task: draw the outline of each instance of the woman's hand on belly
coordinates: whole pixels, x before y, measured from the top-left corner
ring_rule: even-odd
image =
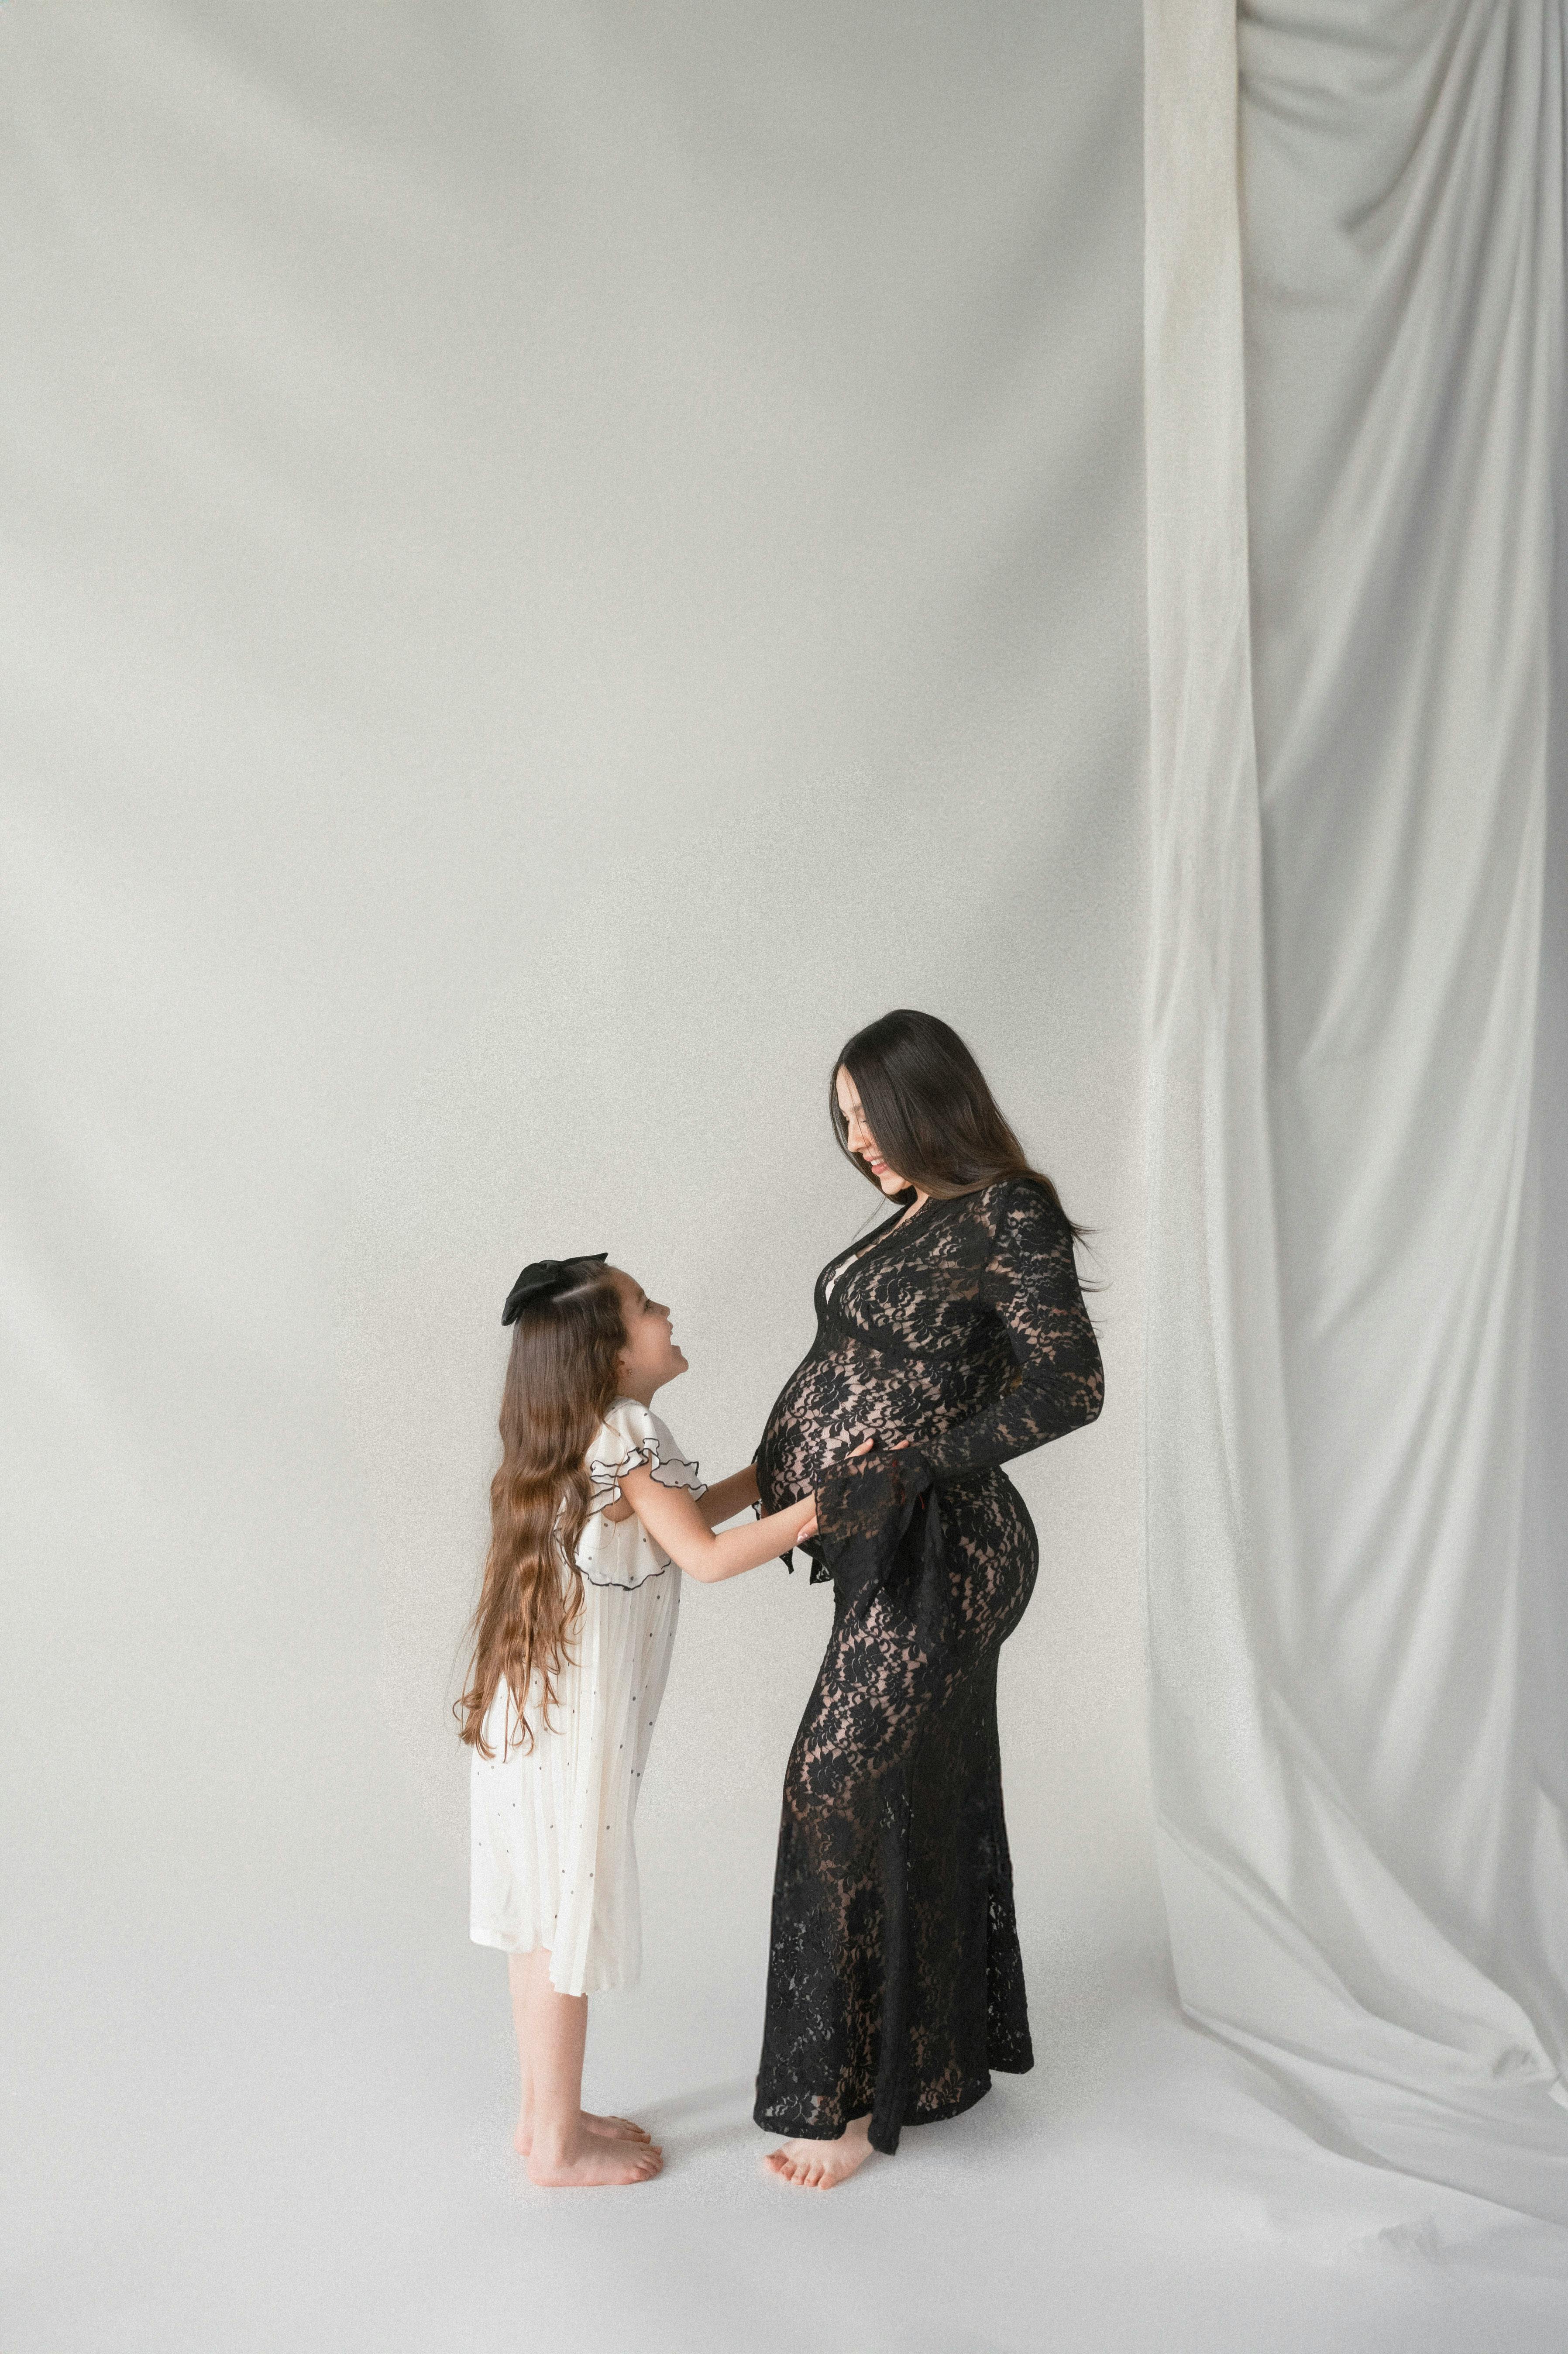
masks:
[[[834,1469],[863,1457],[874,1447],[880,1447],[888,1451],[902,1451],[912,1443],[906,1439],[895,1440],[874,1435],[863,1439],[845,1455],[829,1458],[823,1464],[820,1478],[830,1476]]]
[[[828,1477],[836,1469],[871,1450],[878,1442],[874,1437],[869,1437],[847,1450],[843,1448],[842,1437],[836,1433],[824,1450],[818,1473],[818,1479]]]

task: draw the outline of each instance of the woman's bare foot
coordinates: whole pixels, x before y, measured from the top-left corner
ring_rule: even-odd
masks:
[[[528,2179],[538,2187],[588,2187],[639,2184],[654,2179],[662,2168],[662,2152],[652,2143],[638,2143],[584,2132],[572,2142],[547,2149],[540,2139],[528,2158]]]
[[[768,2154],[765,2163],[777,2176],[800,2187],[826,2189],[835,2187],[853,2174],[871,2154],[868,2116],[853,2121],[839,2137],[830,2140],[798,2139],[789,2141]]]
[[[607,2139],[652,2146],[652,2137],[642,2126],[626,2118],[580,2112],[579,2127],[583,2133]],[[532,2153],[533,2138],[530,2119],[521,2115],[514,2137],[514,2147],[521,2156],[527,2157]]]

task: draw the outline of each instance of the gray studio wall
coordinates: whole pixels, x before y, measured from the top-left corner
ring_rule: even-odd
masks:
[[[466,1969],[466,1771],[446,1712],[482,1545],[507,1282],[534,1254],[602,1247],[671,1302],[694,1369],[660,1407],[711,1473],[747,1460],[770,1399],[809,1340],[810,1279],[872,1205],[832,1146],[823,1107],[834,1046],[889,1004],[929,1006],[959,1026],[1096,1246],[1109,1403],[1098,1426],[1018,1469],[1044,1537],[1040,1592],[1002,1667],[1003,1758],[1030,1949],[1120,1951],[1151,1927],[1139,1585],[1139,1116],[1145,728],[1137,8],[453,8],[16,5],[4,16],[4,499],[14,526],[0,586],[13,676],[5,812],[5,1276],[17,1337],[3,1379],[23,1476],[6,1486],[11,1885],[45,1946],[91,1917],[116,1938],[386,1933]],[[689,1588],[641,1831],[650,1970],[758,1975],[782,1765],[826,1632],[828,1596],[773,1568],[715,1593]]]

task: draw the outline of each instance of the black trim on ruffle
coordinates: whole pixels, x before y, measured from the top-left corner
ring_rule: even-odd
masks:
[[[598,1518],[607,1505],[620,1500],[621,1476],[631,1469],[647,1465],[656,1483],[670,1489],[681,1488],[694,1497],[706,1492],[708,1484],[699,1479],[699,1462],[673,1451],[666,1457],[657,1437],[623,1441],[627,1450],[614,1466],[588,1456],[586,1462],[591,1483],[598,1491],[588,1505],[588,1520]],[[574,1561],[570,1565],[576,1574],[599,1589],[635,1592],[655,1576],[662,1576],[674,1564],[667,1555],[658,1567],[631,1581],[593,1576]],[[694,1481],[659,1478],[666,1464],[679,1466],[694,1474]],[[647,1542],[660,1552],[653,1539],[647,1535]],[[602,1426],[613,1430],[607,1419]]]

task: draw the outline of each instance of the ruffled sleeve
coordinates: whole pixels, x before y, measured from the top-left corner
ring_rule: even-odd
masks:
[[[588,1467],[594,1492],[590,1514],[621,1499],[620,1477],[646,1463],[658,1485],[684,1488],[695,1497],[705,1494],[707,1484],[699,1479],[697,1462],[684,1458],[667,1426],[652,1410],[630,1399],[620,1399],[610,1407],[588,1451]]]

